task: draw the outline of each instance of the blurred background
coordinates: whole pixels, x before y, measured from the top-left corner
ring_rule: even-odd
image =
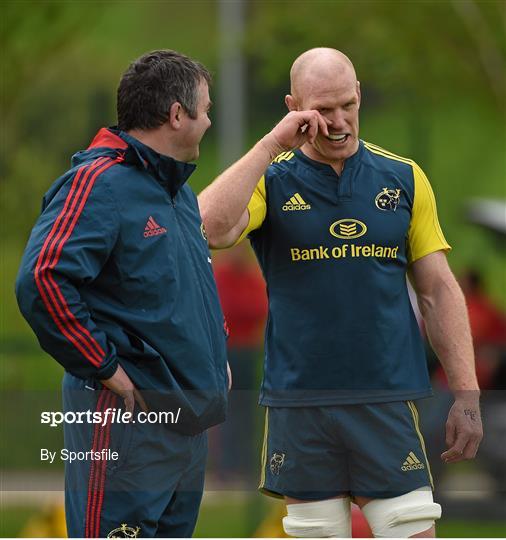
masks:
[[[506,401],[505,397],[506,221],[506,3],[502,1],[448,0],[433,1],[257,1],[90,1],[3,1],[1,23],[1,187],[0,328],[1,380],[0,465],[2,477],[0,536],[57,536],[65,534],[61,510],[63,470],[40,461],[40,447],[62,448],[62,432],[39,425],[40,410],[61,410],[59,388],[62,371],[58,364],[44,353],[18,311],[13,292],[16,272],[26,240],[39,212],[42,196],[54,179],[67,170],[72,153],[87,146],[100,126],[115,125],[115,94],[119,78],[130,62],[149,49],[174,48],[204,63],[214,73],[212,127],[205,136],[192,186],[199,193],[225,166],[238,157],[285,114],[284,97],[289,90],[288,73],[293,59],[306,49],[317,46],[337,47],[351,57],[362,85],[361,137],[393,152],[416,160],[427,173],[437,197],[440,222],[451,246],[450,264],[461,280],[468,299],[484,401],[485,438],[477,461],[446,467],[438,463],[449,398],[443,377],[428,346],[428,358],[436,391],[435,399],[420,404],[428,448],[432,455],[438,499],[446,510],[437,530],[440,537],[506,536]],[[233,336],[229,344],[236,385],[231,401],[234,408],[228,425],[212,430],[208,481],[196,535],[210,537],[279,536],[282,506],[256,493],[264,413],[256,405],[262,362],[262,335],[266,310],[265,288],[247,243],[233,251],[213,255],[219,290]],[[367,532],[357,514],[354,533],[366,536]]]

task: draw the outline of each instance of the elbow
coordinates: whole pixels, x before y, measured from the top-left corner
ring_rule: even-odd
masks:
[[[206,227],[206,234],[209,248],[214,249],[221,249],[229,247],[235,242],[229,238],[231,234],[220,234],[215,230],[211,229],[211,233],[208,232]]]
[[[33,272],[25,269],[21,269],[18,274],[15,285],[15,293],[19,309],[24,318],[29,322],[34,312],[34,304],[38,296],[39,296]]]
[[[223,247],[223,239],[227,237],[233,226],[225,216],[212,214],[202,209],[201,212],[202,221],[204,225],[206,235],[210,247],[215,248]]]

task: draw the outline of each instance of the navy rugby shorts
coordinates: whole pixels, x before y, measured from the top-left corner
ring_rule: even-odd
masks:
[[[207,449],[207,435],[203,433],[193,436],[182,435],[170,430],[164,424],[114,423],[104,425],[88,423],[74,423],[64,424],[65,449],[75,452],[108,450],[118,453],[118,460],[77,460],[65,463],[65,507],[68,537],[191,537],[195,526],[202,497]],[[79,379],[65,372],[63,383],[64,411],[104,411],[108,408],[124,407],[123,400],[108,390],[99,381]]]
[[[303,500],[321,500],[344,494],[374,498],[389,498],[398,496],[424,486],[433,487],[431,473],[419,424],[416,406],[411,400],[385,403],[312,407],[268,407],[266,411],[265,432],[262,454],[261,480],[259,489],[266,494],[277,497],[286,496]]]

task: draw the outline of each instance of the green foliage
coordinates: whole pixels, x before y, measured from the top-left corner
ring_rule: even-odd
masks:
[[[286,80],[288,71],[294,58],[309,48],[323,46],[333,47],[343,51],[354,60],[359,78],[365,86],[371,85],[388,95],[388,99],[398,99],[403,96],[421,103],[432,104],[448,96],[465,94],[479,100],[492,99],[504,108],[504,62],[506,55],[506,40],[504,30],[504,3],[497,1],[484,2],[464,1],[379,1],[375,0],[349,1],[295,1],[282,0],[271,3],[254,2],[251,9],[250,29],[247,42],[247,50],[258,67],[258,73],[265,83],[275,87]]]
[[[8,113],[13,114],[19,106],[18,101],[23,95],[23,90],[33,85],[54,62],[55,58],[65,54],[71,47],[85,37],[88,25],[93,24],[93,15],[91,10],[85,10],[79,3],[65,2],[8,1],[3,4],[2,19],[1,47],[4,52],[2,60],[5,72],[10,75],[3,80],[3,103]]]
[[[497,302],[506,307],[506,284],[504,278],[504,256],[486,233],[464,222],[463,209],[468,198],[478,196],[506,198],[504,150],[506,146],[504,60],[505,55],[504,2],[495,1],[329,1],[254,1],[248,2],[243,47],[247,62],[247,107],[250,121],[248,142],[252,145],[284,112],[283,96],[289,89],[289,68],[295,57],[307,48],[324,45],[338,47],[352,57],[362,84],[363,100],[361,114],[362,137],[401,155],[415,159],[427,173],[437,195],[440,220],[454,250],[450,257],[456,271],[471,264],[484,271],[487,285]],[[120,76],[130,61],[144,52],[157,48],[176,48],[204,62],[216,75],[219,57],[218,1],[104,2],[8,1],[3,3],[0,44],[2,60],[2,118],[0,168],[1,184],[0,213],[2,236],[0,334],[6,345],[0,350],[9,352],[5,363],[10,388],[16,378],[23,387],[34,385],[23,357],[10,354],[18,350],[32,357],[39,346],[17,309],[12,289],[22,251],[40,208],[41,198],[53,180],[65,171],[74,152],[86,146],[100,126],[115,124],[115,90]],[[216,136],[212,127],[202,143],[199,166],[190,183],[197,192],[219,173]],[[59,366],[49,377],[59,378]],[[216,84],[211,92],[216,102]],[[40,363],[46,370],[48,359]]]
[[[353,59],[363,90],[361,125],[363,138],[418,161],[430,178],[437,196],[440,219],[453,251],[449,259],[456,270],[473,264],[485,273],[487,286],[496,300],[506,308],[506,283],[504,279],[504,257],[487,233],[464,223],[463,209],[468,198],[480,196],[506,198],[504,149],[506,145],[505,110],[505,2],[462,0],[414,1],[350,0],[251,0],[247,5],[248,16],[243,41],[248,67],[249,143],[261,136],[284,112],[283,96],[289,91],[289,69],[296,55],[313,46],[330,46],[342,50]],[[115,124],[115,91],[119,78],[130,61],[148,50],[172,47],[200,60],[216,74],[218,66],[217,0],[118,2],[5,1],[2,5],[0,44],[2,67],[1,77],[0,224],[2,233],[0,295],[1,378],[3,391],[23,389],[58,389],[62,371],[56,362],[39,351],[38,343],[16,308],[13,288],[22,250],[39,211],[41,198],[53,180],[66,170],[72,153],[86,146],[100,126]],[[243,536],[255,529],[251,523],[245,524],[257,502],[226,499],[222,504],[204,505],[196,532],[197,536]],[[12,453],[10,465],[15,467],[34,460],[33,450],[49,434],[30,431],[31,417],[19,427],[9,415],[3,426],[3,440],[34,440],[13,454],[12,448],[2,447],[2,458]],[[216,140],[212,129],[203,141],[198,169],[191,182],[198,192],[219,172]],[[440,521],[438,536],[504,536],[504,524]],[[0,536],[14,536],[32,509],[2,511]]]

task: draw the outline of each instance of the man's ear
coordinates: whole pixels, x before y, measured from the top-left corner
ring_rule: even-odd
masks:
[[[289,94],[285,96],[285,103],[289,111],[297,111],[298,109],[297,104],[295,98],[291,95]]]
[[[171,127],[176,130],[181,127],[181,121],[183,116],[184,110],[182,106],[179,102],[176,102],[171,105],[169,112],[169,116],[168,120]]]
[[[358,108],[360,108],[361,98],[361,94],[360,83],[361,82],[357,81],[357,88],[358,104]]]

